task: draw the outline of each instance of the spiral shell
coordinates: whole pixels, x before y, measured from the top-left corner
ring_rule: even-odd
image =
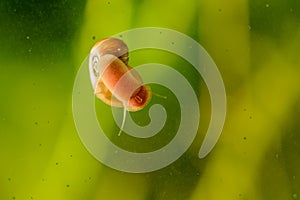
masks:
[[[128,65],[128,47],[122,40],[114,38],[107,38],[96,43],[91,50],[89,58],[90,76],[96,97],[109,105],[119,107],[124,107],[130,111],[136,111],[144,108],[151,98],[151,90],[149,86],[143,84],[142,78],[140,76],[135,70]],[[115,87],[122,77],[122,85],[116,89]]]

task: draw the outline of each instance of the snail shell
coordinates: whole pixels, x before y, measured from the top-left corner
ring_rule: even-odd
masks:
[[[129,66],[128,65],[128,47],[123,41],[115,38],[108,38],[97,42],[91,50],[89,59],[90,75],[95,95],[101,100],[107,104],[112,106],[123,107],[130,111],[137,111],[145,107],[150,100],[151,96],[151,91],[150,87],[144,84],[138,72]],[[120,80],[122,76],[122,85],[116,89],[116,85]],[[112,92],[114,92],[114,97],[112,97]]]

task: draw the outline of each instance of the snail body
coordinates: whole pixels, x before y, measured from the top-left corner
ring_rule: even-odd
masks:
[[[128,65],[128,47],[123,41],[115,38],[107,38],[96,43],[91,50],[89,60],[90,76],[96,97],[111,106],[124,107],[124,111],[123,124],[126,116],[126,110],[131,111],[137,111],[143,109],[151,99],[151,95],[152,93],[150,87],[144,84],[141,77],[136,70],[135,70]],[[117,83],[122,79],[122,84],[116,88]]]

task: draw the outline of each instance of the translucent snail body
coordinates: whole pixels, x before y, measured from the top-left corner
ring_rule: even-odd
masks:
[[[123,41],[115,38],[107,38],[96,43],[90,53],[89,61],[90,75],[94,90],[95,96],[107,104],[113,106],[124,107],[124,114],[121,129],[123,128],[126,116],[126,110],[131,111],[137,111],[145,107],[150,100],[152,92],[149,86],[143,84],[142,78],[140,76],[135,70],[128,65],[128,47]],[[117,83],[122,79],[122,84],[116,88]],[[111,95],[114,94],[114,97]]]

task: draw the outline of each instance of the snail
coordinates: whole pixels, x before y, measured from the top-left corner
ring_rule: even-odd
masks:
[[[152,92],[150,87],[144,84],[142,79],[138,72],[128,65],[128,47],[122,40],[115,38],[106,38],[96,43],[92,48],[90,52],[89,59],[90,77],[96,97],[108,105],[118,107],[123,107],[123,118],[120,130],[118,135],[120,135],[124,127],[126,116],[126,110],[131,111],[137,111],[143,109],[151,99]],[[117,83],[122,78],[121,85],[116,88]]]

